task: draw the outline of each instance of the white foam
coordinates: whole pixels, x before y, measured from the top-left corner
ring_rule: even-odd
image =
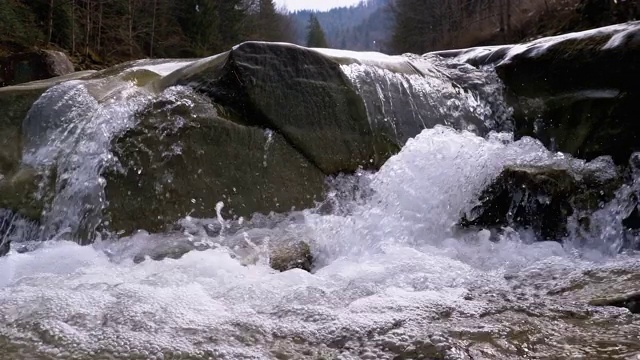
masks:
[[[541,243],[531,246],[523,244],[514,232],[512,240],[494,244],[481,235],[464,239],[453,239],[449,228],[477,192],[507,164],[532,163],[571,167],[584,164],[546,151],[540,143],[529,138],[511,143],[505,135],[496,134],[489,140],[443,127],[423,131],[374,175],[369,175],[373,195],[354,204],[349,215],[319,215],[307,210],[301,221],[291,222],[269,230],[251,232],[252,240],[260,236],[310,238],[314,254],[320,267],[312,274],[299,270],[277,273],[262,262],[245,267],[226,247],[200,252],[194,251],[177,260],[147,261],[137,265],[127,256],[114,261],[103,252],[108,243],[85,247],[65,242],[51,242],[34,252],[0,258],[0,338],[7,337],[16,342],[29,339],[30,345],[49,355],[60,355],[60,348],[72,355],[84,355],[101,352],[142,357],[177,355],[270,358],[273,344],[280,339],[300,339],[309,344],[330,343],[344,337],[358,339],[405,322],[425,321],[450,308],[466,314],[477,314],[492,305],[488,302],[463,299],[470,289],[503,289],[506,285],[503,275],[505,271],[553,259],[572,261],[558,244]],[[402,343],[402,336],[385,341]]]
[[[175,71],[190,65],[195,62],[192,60],[183,60],[179,61],[161,63],[157,64],[153,63],[148,64],[142,63],[131,68],[130,70],[135,70],[142,69],[151,71],[161,76],[165,76]]]

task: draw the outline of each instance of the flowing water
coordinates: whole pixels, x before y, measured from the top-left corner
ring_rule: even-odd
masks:
[[[104,141],[128,126],[134,107],[122,108],[117,100],[97,104],[85,126],[55,127],[82,134],[83,145],[70,145],[80,137],[56,134],[57,147],[43,152],[41,145],[27,146],[24,158],[34,166],[46,166],[53,161],[66,171],[56,176],[80,177],[84,188],[60,188],[46,225],[58,232],[57,240],[41,243],[32,251],[19,251],[24,244],[15,240],[12,253],[0,259],[0,359],[401,359],[640,359],[640,318],[623,307],[593,307],[599,298],[636,291],[640,280],[640,258],[631,252],[611,251],[623,234],[616,224],[630,211],[614,201],[605,211],[610,215],[593,217],[608,233],[586,244],[539,242],[529,232],[506,228],[496,242],[487,231],[461,232],[452,230],[461,213],[474,206],[476,197],[508,165],[545,165],[570,169],[611,166],[606,162],[586,162],[546,150],[538,141],[526,137],[514,142],[510,134],[494,132],[485,137],[439,125],[421,132],[376,173],[361,172],[329,179],[330,191],[318,207],[290,213],[241,219],[224,219],[219,210],[209,219],[183,218],[177,231],[152,235],[144,231],[118,239],[99,239],[88,247],[69,241],[64,229],[76,227],[74,212],[87,212],[64,203],[73,197],[96,196],[95,187],[103,186],[94,166],[106,166],[110,160]],[[310,244],[315,263],[311,273],[296,269],[281,273],[269,268],[268,243],[302,240]],[[67,109],[59,121],[86,116]],[[136,90],[131,99],[143,99],[150,95]],[[151,260],[172,253],[161,261]],[[268,141],[263,159],[268,158]]]

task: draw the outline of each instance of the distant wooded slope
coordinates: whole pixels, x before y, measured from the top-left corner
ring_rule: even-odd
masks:
[[[360,2],[357,6],[341,7],[324,12],[298,11],[291,14],[296,32],[296,42],[301,45],[305,45],[308,24],[311,14],[315,15],[319,21],[326,35],[329,46],[333,48],[366,51],[381,51],[385,52],[389,50],[389,41],[393,30],[393,15],[389,7],[391,0],[371,0]]]

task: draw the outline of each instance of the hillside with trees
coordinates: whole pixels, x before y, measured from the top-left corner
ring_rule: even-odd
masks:
[[[249,40],[282,41],[294,41],[292,36],[293,30],[289,17],[276,11],[273,0],[51,0],[0,0],[0,53],[21,51],[34,47],[60,49],[72,55],[77,61],[85,63],[80,67],[98,67],[129,59],[148,57],[201,57],[221,52],[242,41]]]
[[[613,1],[607,0],[369,0],[350,7],[343,7],[324,12],[300,11],[289,14],[278,13],[272,0],[0,0],[0,55],[40,48],[61,50],[69,54],[79,69],[100,68],[125,60],[149,57],[200,57],[222,52],[243,41],[256,40],[292,42],[302,45],[392,53],[421,53],[437,50],[524,41],[537,36],[547,36],[640,18],[640,0]]]
[[[390,9],[390,0],[371,0],[360,2],[357,6],[335,8],[324,12],[306,11],[298,11],[291,14],[296,31],[295,42],[302,45],[306,44],[307,28],[308,22],[311,15],[316,17],[325,33],[328,45],[333,48],[365,51],[363,50],[387,51],[391,32],[393,27],[393,15]]]
[[[539,36],[547,36],[612,24],[637,19],[640,15],[640,0],[615,1],[611,0],[394,0],[391,7],[395,17],[395,23],[392,40],[392,51],[398,53],[410,52],[421,53],[436,50],[518,42]]]

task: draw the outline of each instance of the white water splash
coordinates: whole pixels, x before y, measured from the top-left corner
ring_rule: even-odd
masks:
[[[273,142],[273,131],[270,129],[265,129],[264,133],[265,135],[266,141],[264,146],[263,165],[266,169],[267,165],[267,161],[269,148],[270,146]]]
[[[117,358],[162,358],[184,356],[191,358],[272,358],[280,351],[297,353],[292,344],[296,341],[309,352],[308,357],[327,356],[389,358],[393,348],[409,348],[417,336],[438,345],[445,343],[441,328],[431,323],[451,310],[459,316],[473,318],[495,306],[495,301],[467,298],[473,291],[503,291],[508,287],[503,274],[538,264],[558,264],[567,267],[583,267],[556,243],[525,244],[518,232],[507,233],[503,242],[491,243],[482,233],[455,240],[450,230],[462,210],[467,208],[476,194],[508,164],[544,164],[574,169],[589,164],[546,151],[540,143],[529,138],[514,142],[499,133],[487,140],[466,132],[461,133],[441,126],[425,131],[411,141],[376,174],[361,174],[367,181],[346,182],[369,187],[342,212],[323,215],[309,210],[270,224],[255,220],[252,227],[240,228],[236,235],[230,233],[188,235],[222,244],[205,251],[191,251],[178,260],[132,262],[137,250],[125,245],[142,241],[148,247],[185,237],[181,234],[150,235],[143,233],[111,245],[106,243],[85,247],[65,242],[50,242],[34,252],[0,258],[0,340],[9,338],[12,343],[28,342],[43,355],[65,357],[109,354]],[[286,238],[305,239],[311,246],[317,264],[313,274],[294,269],[280,274],[269,268],[264,260],[245,267],[234,243],[259,252],[266,242]],[[462,349],[448,344],[442,351],[451,359],[465,359]],[[231,225],[220,216],[216,219],[223,230]],[[341,344],[340,349],[319,344]],[[216,208],[219,215],[222,202]]]
[[[45,174],[55,174],[51,184],[48,175],[42,185],[44,192],[50,191],[48,187],[53,187],[54,196],[51,205],[43,217],[44,230],[43,237],[48,238],[56,235],[85,237],[93,231],[99,222],[100,213],[105,202],[104,189],[106,182],[101,176],[104,168],[114,161],[110,149],[110,143],[114,136],[135,124],[134,115],[150,98],[150,93],[130,82],[119,82],[109,90],[109,94],[102,93],[97,97],[92,92],[93,83],[84,81],[71,81],[52,87],[33,105],[24,122],[23,130],[27,139],[23,157],[23,164],[34,168]]]

